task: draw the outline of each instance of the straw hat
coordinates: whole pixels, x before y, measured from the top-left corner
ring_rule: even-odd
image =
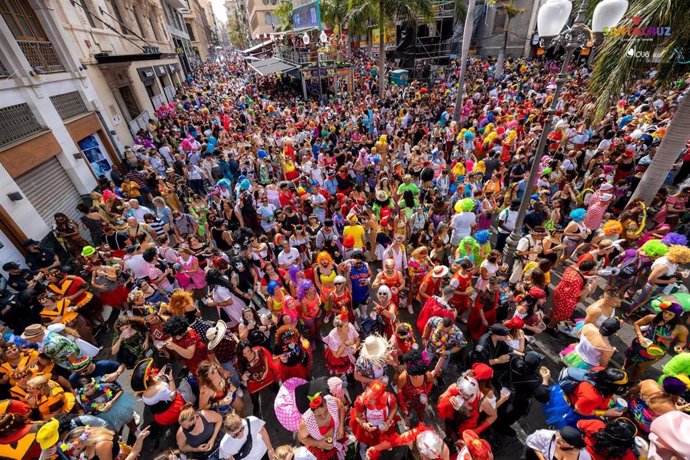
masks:
[[[389,344],[387,340],[381,336],[377,335],[370,335],[365,340],[359,356],[369,360],[379,360],[383,361],[389,352]]]
[[[21,339],[29,340],[37,338],[45,334],[47,329],[42,325],[40,324],[32,324],[27,327],[21,335]]]
[[[440,278],[444,277],[448,274],[449,270],[450,269],[446,266],[444,265],[440,265],[435,267],[434,268],[431,273],[432,273],[432,277],[436,278]]]
[[[375,194],[376,199],[379,201],[384,201],[388,200],[388,193],[384,190],[377,190]]]
[[[206,332],[206,337],[208,341],[207,348],[212,351],[221,341],[225,336],[227,329],[226,323],[222,320],[218,320],[214,327],[209,328]]]

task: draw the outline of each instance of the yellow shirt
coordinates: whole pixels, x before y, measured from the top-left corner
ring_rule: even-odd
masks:
[[[532,261],[530,262],[529,262],[525,265],[523,270],[523,274],[527,274],[531,272],[533,270],[538,267],[538,262],[536,261]],[[550,272],[547,272],[543,275],[545,275],[545,279],[547,287],[549,284],[550,286]]]
[[[352,236],[354,239],[354,244],[353,248],[360,249],[364,247],[364,240],[365,230],[363,226],[359,225],[347,225],[343,230],[343,237],[348,236]]]

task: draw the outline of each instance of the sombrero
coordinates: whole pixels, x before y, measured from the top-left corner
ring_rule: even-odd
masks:
[[[148,379],[147,375],[150,369],[153,364],[153,358],[147,358],[138,362],[134,367],[130,381],[131,389],[136,393],[140,393],[144,391],[148,388]]]

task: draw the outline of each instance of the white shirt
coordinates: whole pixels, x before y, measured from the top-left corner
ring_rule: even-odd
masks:
[[[146,222],[145,221],[144,216],[146,214],[155,214],[149,208],[139,205],[137,209],[131,208],[130,211],[132,216],[136,218],[137,222],[142,223]]]
[[[471,235],[472,227],[477,219],[473,212],[462,212],[455,215],[452,219],[450,225],[453,229],[451,241],[451,245],[457,245],[463,237]]]
[[[509,209],[510,208],[505,208],[499,215],[498,220],[503,223],[503,226],[507,228],[511,231],[515,228],[515,224],[517,219],[518,211],[514,211]],[[504,234],[510,232],[505,232],[503,228],[499,226],[497,231]]]
[[[252,440],[252,448],[248,455],[242,460],[260,460],[267,452],[267,447],[259,432],[264,427],[265,422],[252,415],[243,420],[244,428],[243,435],[237,438],[233,437],[229,434],[225,434],[222,439],[219,448],[219,457],[224,460],[228,459],[238,453],[247,439],[248,434],[247,421],[250,425]]]
[[[287,253],[283,250],[279,253],[278,258],[278,266],[289,266],[293,264],[298,260],[300,255],[298,250],[294,247]]]
[[[148,276],[150,271],[150,264],[144,260],[142,254],[137,254],[126,260],[124,264],[124,267],[132,272],[137,279],[139,279]]]
[[[550,459],[554,458],[554,454],[556,449],[555,430],[540,429],[526,437],[525,443],[527,447],[541,453],[545,458]],[[580,450],[578,460],[591,460],[591,457],[584,448]]]

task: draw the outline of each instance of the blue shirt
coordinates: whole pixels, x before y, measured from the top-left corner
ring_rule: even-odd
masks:
[[[352,297],[353,303],[358,303],[364,301],[368,298],[369,290],[369,280],[368,265],[364,262],[359,269],[353,262],[350,269],[350,277],[352,288]]]
[[[94,362],[95,368],[93,372],[89,375],[72,373],[69,377],[69,381],[72,386],[76,387],[80,378],[96,378],[101,377],[105,375],[114,373],[120,367],[120,363],[110,360],[99,360]]]

